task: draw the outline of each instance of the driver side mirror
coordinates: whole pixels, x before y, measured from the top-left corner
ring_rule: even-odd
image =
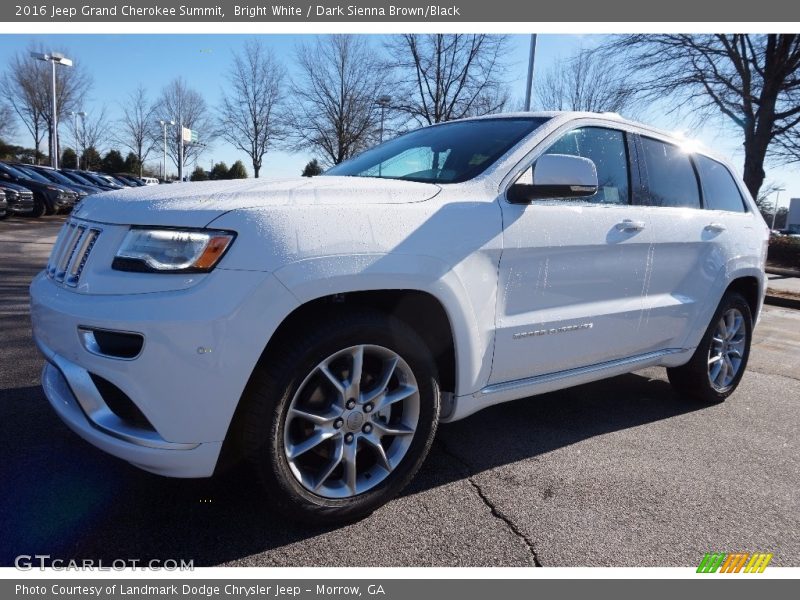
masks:
[[[545,154],[538,158],[530,170],[524,172],[516,182],[509,187],[507,197],[511,203],[520,204],[526,204],[536,200],[590,197],[595,194],[598,188],[598,182],[595,164],[589,159],[570,155],[554,154]]]

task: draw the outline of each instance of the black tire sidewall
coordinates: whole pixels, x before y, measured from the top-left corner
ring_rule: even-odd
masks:
[[[366,515],[399,493],[417,471],[429,449],[437,426],[439,410],[439,391],[434,363],[426,346],[410,328],[394,318],[379,314],[355,314],[300,341],[286,354],[287,358],[268,370],[266,385],[259,397],[260,402],[267,403],[260,412],[265,431],[270,431],[265,443],[254,449],[257,440],[250,440],[248,451],[263,483],[274,504],[285,513],[322,522],[350,520]],[[368,491],[348,499],[331,499],[314,494],[302,486],[291,471],[283,450],[283,435],[287,412],[293,396],[306,377],[322,360],[345,348],[363,344],[371,344],[388,348],[403,358],[414,373],[420,394],[420,414],[414,438],[402,461],[386,479]]]
[[[36,194],[34,197],[34,206],[32,211],[27,214],[32,218],[39,218],[47,213],[47,205],[43,198],[42,198],[40,194]]]
[[[736,292],[728,292],[723,298],[713,316],[702,339],[689,363],[679,368],[670,370],[670,380],[675,383],[686,392],[701,400],[708,402],[722,402],[735,391],[746,370],[750,352],[753,330],[753,323],[752,312],[748,303],[743,296]],[[737,309],[743,315],[745,323],[746,341],[741,363],[733,381],[725,388],[720,390],[713,386],[708,376],[708,360],[709,352],[717,325],[723,314],[732,308]]]

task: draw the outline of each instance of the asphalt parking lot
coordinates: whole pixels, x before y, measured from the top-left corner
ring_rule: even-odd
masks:
[[[198,566],[694,566],[707,551],[774,552],[773,565],[800,566],[800,311],[768,307],[758,328],[749,368],[737,393],[722,405],[700,406],[672,392],[663,369],[653,369],[491,408],[460,422],[441,427],[433,452],[405,494],[360,522],[338,528],[309,528],[293,525],[265,510],[262,497],[241,470],[209,480],[173,480],[144,473],[89,446],[65,427],[50,409],[38,384],[42,364],[31,339],[27,294],[28,281],[43,267],[62,218],[49,217],[39,220],[11,219],[0,223],[0,515],[0,566],[11,566],[18,554],[49,554],[56,558],[193,559]]]

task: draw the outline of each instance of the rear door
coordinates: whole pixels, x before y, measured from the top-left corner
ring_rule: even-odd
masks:
[[[654,247],[652,258],[652,272],[645,287],[643,298],[644,307],[641,335],[644,342],[652,349],[682,348],[687,334],[704,311],[710,296],[715,294],[715,283],[724,267],[727,254],[724,248],[731,236],[726,220],[703,208],[702,192],[696,156],[674,143],[642,135],[638,136],[636,145],[645,193],[642,197],[652,228]]]
[[[642,313],[642,292],[647,283],[647,268],[651,246],[647,207],[632,204],[632,190],[639,186],[637,170],[631,168],[630,135],[621,129],[591,126],[567,131],[554,141],[546,153],[575,155],[591,159],[597,167],[599,188],[595,195],[586,199],[537,201],[528,205],[512,204],[501,198],[504,228],[504,243],[500,266],[496,324],[497,328],[491,383],[504,382],[598,363],[641,353],[642,345],[638,330]],[[529,167],[521,176],[531,177]]]

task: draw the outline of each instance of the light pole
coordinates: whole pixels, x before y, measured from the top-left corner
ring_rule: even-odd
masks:
[[[74,118],[74,126],[76,146],[76,159],[77,167],[80,171],[81,165],[81,152],[83,144],[82,139],[85,135],[85,118],[88,114],[84,111],[80,111],[78,112],[71,112],[71,114]],[[79,137],[78,130],[78,117],[81,116],[82,131],[84,135]]]
[[[786,189],[784,188],[778,188],[774,191],[776,192],[776,197],[775,206],[772,217],[771,230],[775,229],[776,216],[778,211],[778,206],[780,193]]]
[[[174,120],[165,121],[164,119],[159,121],[163,129],[163,155],[162,176],[162,180],[166,181],[167,150],[167,127],[176,125]]]
[[[537,34],[532,34],[531,36],[529,56],[528,70],[525,103],[525,111],[529,112],[531,108],[531,100],[533,83],[535,56],[537,41]]]
[[[69,67],[73,66],[73,62],[60,53],[53,52],[49,54],[32,52],[31,57],[38,60],[51,63],[52,69],[52,82],[51,86],[52,94],[52,110],[51,159],[51,166],[56,169],[58,168],[58,119],[57,106],[56,83],[56,65],[58,64],[62,66]]]
[[[392,99],[389,95],[382,95],[377,99],[376,104],[380,107],[381,111],[380,127],[379,134],[379,140],[382,144],[383,139],[385,116],[385,110],[390,106]]]
[[[379,143],[383,142],[385,115],[385,110],[390,106],[392,99],[389,95],[382,95],[376,100],[376,104],[379,106],[381,111],[380,115]],[[382,176],[382,165],[383,161],[381,161],[378,166],[378,177]]]

